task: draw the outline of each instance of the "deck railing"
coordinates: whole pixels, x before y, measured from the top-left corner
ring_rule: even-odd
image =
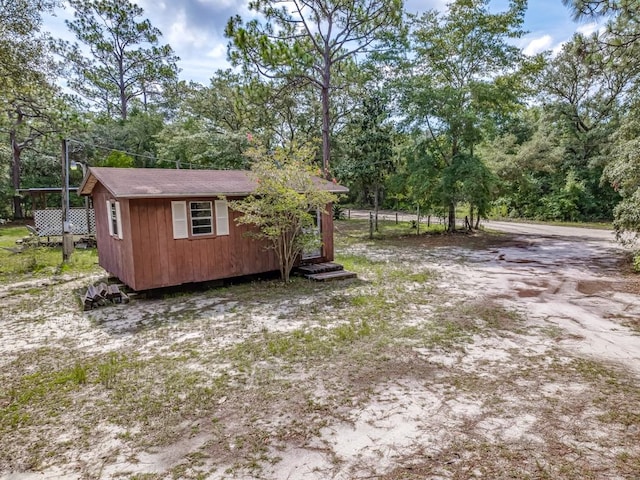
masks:
[[[43,237],[50,236],[58,236],[63,234],[62,213],[62,209],[47,209],[45,210],[34,210],[34,215],[35,225],[39,236]],[[95,213],[93,209],[77,208],[71,208],[69,211],[69,218],[71,229],[71,233],[78,235],[94,234],[96,230],[95,223]]]

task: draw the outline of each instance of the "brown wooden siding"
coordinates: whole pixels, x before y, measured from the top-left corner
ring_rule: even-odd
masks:
[[[328,204],[324,212],[321,217],[321,222],[322,240],[323,244],[322,249],[322,257],[319,261],[325,262],[334,261],[334,229],[332,208],[332,204]]]
[[[130,204],[131,222],[133,242],[133,260],[131,268],[135,270],[134,279],[129,285],[136,290],[142,290],[186,283],[214,280],[278,270],[278,263],[274,252],[264,250],[261,244],[243,234],[247,231],[247,226],[235,226],[235,220],[240,214],[229,210],[230,235],[196,238],[174,239],[171,206],[171,199],[131,199]]]
[[[114,199],[102,185],[97,185],[92,194],[96,218],[96,238],[99,257],[99,265],[109,273],[119,278],[130,286],[134,280],[133,276],[132,240],[128,200],[119,200],[120,205],[123,239],[113,238],[109,233],[108,216],[106,201]]]
[[[119,199],[120,204],[123,236],[122,240],[110,236],[107,220],[106,201],[113,198],[99,183],[92,192],[96,213],[96,230],[100,265],[135,290],[141,290],[255,274],[279,270],[277,257],[272,250],[264,250],[263,244],[245,235],[251,228],[245,225],[236,225],[235,220],[240,214],[229,209],[229,235],[182,239],[173,239],[171,201],[184,199]],[[321,257],[313,261],[333,261],[333,221],[330,204],[321,219],[323,244]]]

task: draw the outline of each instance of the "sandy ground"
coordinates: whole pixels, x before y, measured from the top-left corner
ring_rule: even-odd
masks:
[[[34,281],[0,287],[0,367],[4,384],[17,391],[29,375],[73,365],[74,359],[135,358],[131,373],[114,375],[115,387],[100,379],[75,388],[60,400],[66,405],[52,420],[28,402],[31,421],[17,422],[0,436],[0,477],[8,479],[90,478],[431,479],[494,478],[585,478],[628,479],[640,477],[640,334],[640,298],[636,278],[619,273],[625,252],[615,245],[607,233],[585,230],[542,231],[519,226],[517,232],[490,241],[442,240],[349,241],[338,247],[345,263],[356,258],[360,280],[341,284],[305,286],[297,290],[244,286],[132,302],[83,314],[69,295],[92,279],[61,278],[50,282]],[[137,397],[161,398],[164,403],[151,411],[127,397],[137,388]],[[21,395],[2,393],[0,404],[5,420]],[[314,349],[337,338],[343,343],[317,354]],[[158,365],[167,371],[158,385]],[[174,376],[194,379],[195,387]],[[170,381],[182,387],[169,390]],[[103,362],[94,371],[104,372]]]

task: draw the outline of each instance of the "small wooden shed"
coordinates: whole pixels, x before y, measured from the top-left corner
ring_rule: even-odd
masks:
[[[251,194],[257,185],[248,171],[230,170],[186,170],[91,167],[79,189],[80,195],[91,195],[95,211],[97,246],[100,266],[136,291],[275,271],[279,269],[276,255],[273,251],[264,249],[264,245],[244,235],[251,227],[236,225],[235,219],[241,214],[228,208],[227,200],[236,200]],[[327,205],[326,212],[318,214],[317,222],[323,245],[319,251],[306,253],[305,260],[311,263],[333,261],[333,219],[331,213],[331,205]],[[319,178],[313,178],[318,187],[336,193],[346,193],[347,188]]]

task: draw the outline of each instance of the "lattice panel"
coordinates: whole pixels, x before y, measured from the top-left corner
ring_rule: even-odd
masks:
[[[38,231],[39,236],[57,236],[62,235],[63,231],[62,220],[62,209],[47,209],[45,210],[35,210],[34,213],[35,226]],[[69,212],[69,218],[71,225],[71,233],[81,235],[95,233],[96,229],[95,224],[95,213],[93,209],[89,209],[89,228],[87,228],[87,210],[83,208],[72,208]]]

